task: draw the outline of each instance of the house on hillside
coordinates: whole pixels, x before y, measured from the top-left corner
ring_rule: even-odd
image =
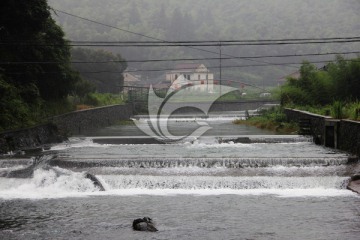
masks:
[[[213,92],[214,78],[214,74],[209,71],[204,64],[185,63],[187,64],[179,64],[175,66],[174,70],[166,73],[166,81],[172,84],[177,81],[173,86],[179,88],[184,84],[195,86],[195,89],[198,89],[202,91]]]

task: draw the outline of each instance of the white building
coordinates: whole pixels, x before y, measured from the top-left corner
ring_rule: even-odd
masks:
[[[214,78],[214,74],[210,72],[209,71],[205,66],[204,64],[198,64],[191,63],[187,64],[179,64],[175,66],[174,70],[170,71],[171,72],[166,73],[166,81],[171,82],[169,83],[173,84],[175,80],[178,80],[180,76],[182,76],[181,81],[177,81],[179,82],[184,82],[183,79],[188,80],[187,83],[194,86],[202,91],[213,92]]]
[[[127,71],[123,72],[124,84],[123,82],[124,90],[123,90],[125,93],[128,92],[129,88],[142,85],[141,84],[141,75],[138,75],[134,74],[130,71],[126,70]]]

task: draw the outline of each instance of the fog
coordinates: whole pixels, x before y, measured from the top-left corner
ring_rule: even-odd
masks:
[[[200,0],[196,1],[188,0],[109,0],[105,1],[91,0],[50,0],[49,4],[54,8],[79,16],[111,26],[109,27],[87,21],[55,11],[54,17],[64,29],[69,40],[88,41],[152,41],[156,40],[171,41],[205,41],[254,40],[277,39],[302,39],[307,38],[314,39],[348,37],[360,36],[360,0],[304,0],[300,1],[278,0],[265,1],[261,0]],[[335,55],[297,57],[293,56],[271,58],[241,59],[222,59],[222,75],[224,79],[236,79],[257,84],[274,85],[278,79],[297,70],[299,64],[304,60],[316,63],[319,68],[330,60],[334,60]],[[345,58],[355,57],[357,54],[345,54],[360,50],[359,42],[349,42],[313,44],[226,46],[222,46],[222,58],[241,57],[292,55],[299,55],[315,53],[344,53]],[[206,58],[219,58],[219,47],[196,47],[196,49],[187,47],[124,47],[112,46],[105,49],[115,53],[119,53],[127,60],[171,59],[188,58],[205,58],[199,61],[205,64],[219,77],[219,60],[210,60]],[[162,62],[128,63],[129,67],[144,70],[170,69],[178,62]],[[155,81],[161,79],[163,73],[158,71],[140,73]],[[253,66],[263,64],[267,66]]]

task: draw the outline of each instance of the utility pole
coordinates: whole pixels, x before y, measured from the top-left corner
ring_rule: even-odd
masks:
[[[219,88],[220,96],[221,98],[222,92],[221,86],[222,84],[222,44],[220,40],[219,45],[219,54],[220,52],[219,61],[220,73],[220,77],[219,81],[220,85]]]

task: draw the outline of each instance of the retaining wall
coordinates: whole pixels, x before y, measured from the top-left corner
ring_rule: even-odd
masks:
[[[309,113],[309,112],[292,109],[284,109],[285,113],[289,121],[293,121],[298,122],[302,119],[309,119],[311,123],[311,130],[313,138],[320,144],[327,146],[332,147],[352,153],[360,157],[360,122],[348,120],[334,119],[330,117]],[[328,134],[330,130],[331,134]]]
[[[46,124],[30,128],[13,131],[4,132],[0,134],[0,153],[6,153],[11,151],[20,150],[25,150],[32,149],[48,144],[61,142],[65,139],[59,134],[56,126],[52,124]]]
[[[10,151],[32,149],[48,144],[60,142],[66,139],[66,136],[77,135],[83,135],[96,129],[112,125],[121,120],[128,120],[133,114],[133,109],[132,105],[115,105],[111,106],[108,106],[73,112],[51,118],[50,123],[30,128],[0,133],[0,153],[6,153]]]
[[[67,136],[72,135],[81,135],[85,134],[90,131],[104,127],[112,125],[121,120],[128,120],[133,114],[133,109],[132,105],[128,104],[129,105],[116,105],[96,108],[78,111],[77,111],[54,117],[50,120],[58,127],[59,132],[63,135]]]

